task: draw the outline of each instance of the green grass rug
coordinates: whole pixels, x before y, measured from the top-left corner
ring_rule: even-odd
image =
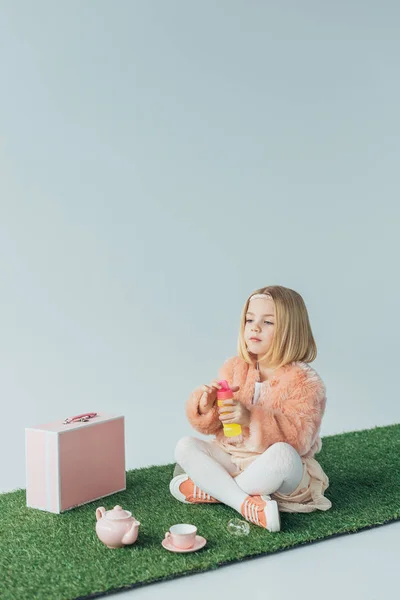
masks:
[[[126,491],[58,515],[25,508],[25,489],[0,495],[0,599],[5,600],[66,600],[97,597],[115,591],[208,570],[253,557],[267,554],[385,524],[400,519],[400,424],[388,426],[324,437],[322,450],[316,457],[331,481],[326,495],[334,504],[329,511],[308,513],[281,513],[282,527],[280,533],[272,533],[250,524],[250,533],[245,537],[234,537],[227,529],[227,522],[234,517],[241,517],[235,511],[223,505],[188,505],[177,502],[168,491],[174,465],[155,466],[128,471]],[[137,543],[121,549],[110,550],[99,541],[95,532],[95,508],[102,505],[110,510],[116,503],[131,511],[141,524]],[[169,552],[160,545],[165,533],[173,523],[195,523],[199,534],[207,538],[207,545],[196,553],[178,554]]]

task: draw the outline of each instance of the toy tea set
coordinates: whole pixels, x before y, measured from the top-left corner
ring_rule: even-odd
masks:
[[[100,540],[109,548],[120,548],[135,543],[138,537],[140,522],[135,519],[130,511],[124,510],[121,506],[117,505],[111,510],[106,511],[104,507],[100,507],[96,509],[96,533]],[[190,524],[177,524],[170,527],[169,531],[165,533],[165,538],[161,541],[164,548],[173,552],[192,552],[200,549],[205,546],[206,540],[204,537],[197,535],[197,527]]]
[[[35,427],[25,428],[26,460],[26,505],[30,507],[58,514],[89,502],[126,490],[125,451],[125,426],[124,417],[120,415],[110,415],[94,413],[85,413]],[[119,548],[135,543],[138,537],[140,524],[130,512],[117,505],[110,511],[101,506],[96,509],[96,532],[99,539],[109,548]],[[194,552],[205,546],[207,540],[198,534],[195,525],[181,523],[171,526],[161,543],[165,549],[174,552]],[[233,398],[233,394],[227,381],[220,380],[221,389],[217,391],[218,404],[221,406],[224,400]],[[235,535],[248,534],[248,523],[245,531],[236,518],[228,523],[228,530]],[[240,424],[224,425],[224,434],[229,437],[239,433]]]

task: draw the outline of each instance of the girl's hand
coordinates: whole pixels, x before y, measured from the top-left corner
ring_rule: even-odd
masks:
[[[250,411],[240,402],[236,400],[232,399],[233,400],[223,400],[224,404],[218,408],[220,421],[224,424],[233,423],[248,427],[250,422]]]
[[[217,379],[215,379],[208,385],[203,385],[202,389],[204,393],[202,394],[199,405],[200,413],[205,414],[209,412],[215,404],[217,397],[217,390],[223,387],[219,384]],[[239,391],[239,386],[235,386],[230,389],[234,392]]]

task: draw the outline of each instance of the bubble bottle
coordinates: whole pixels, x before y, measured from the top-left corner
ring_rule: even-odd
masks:
[[[218,406],[223,406],[223,400],[233,399],[233,393],[227,381],[225,380],[221,380],[217,382],[221,385],[221,389],[217,390],[217,396]],[[223,425],[224,435],[227,437],[231,437],[238,436],[242,433],[242,429],[240,424],[230,423],[224,423]]]

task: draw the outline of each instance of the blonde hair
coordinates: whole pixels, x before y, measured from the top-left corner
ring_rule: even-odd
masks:
[[[254,364],[255,358],[247,349],[244,337],[245,321],[250,299],[253,294],[268,294],[272,299],[275,306],[275,318],[274,333],[271,345],[267,353],[263,356],[258,357],[259,362],[266,361],[269,366],[278,368],[294,361],[312,362],[317,357],[317,349],[310,325],[307,309],[302,296],[294,290],[281,286],[268,286],[252,292],[246,301],[242,311],[238,344],[238,355],[249,364]]]

